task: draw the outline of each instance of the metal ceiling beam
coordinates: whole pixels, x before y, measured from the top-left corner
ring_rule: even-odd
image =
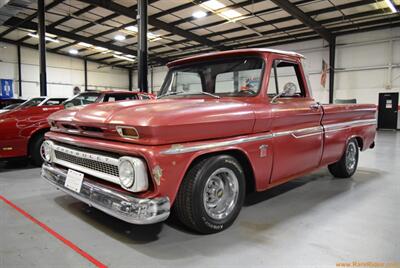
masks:
[[[316,21],[310,17],[295,5],[287,0],[270,0],[291,15],[316,32],[324,39],[329,42],[333,41],[333,36],[329,30],[328,30]]]
[[[151,25],[159,29],[161,29],[182,37],[189,40],[194,41],[207,46],[212,47],[219,50],[225,48],[218,43],[198,35],[197,35],[190,32],[177,27],[175,27],[154,17],[149,17],[148,22]],[[122,5],[116,3],[112,1],[92,0],[81,0],[79,1],[94,5],[107,9],[120,15],[123,15],[129,18],[136,20],[137,12],[136,10],[129,9]]]
[[[362,0],[360,1],[348,3],[334,7],[330,7],[318,10],[311,11],[306,13],[306,15],[311,16],[315,16],[315,15],[337,11],[337,9],[343,9],[352,8],[363,5],[374,3],[377,1],[375,0]],[[275,19],[246,25],[250,28],[256,28],[264,26],[269,25],[285,22],[293,20],[293,16],[282,17]],[[227,34],[236,32],[241,30],[241,27],[237,27],[228,30],[216,32],[204,35],[204,37],[210,38],[211,37]],[[192,31],[204,28],[212,27],[221,24],[221,22],[215,22],[203,25],[192,28],[187,29],[187,31]],[[259,15],[279,10],[281,9],[278,7],[271,8],[254,12],[254,15]],[[304,0],[293,3],[299,5],[314,1],[315,0]],[[179,42],[172,42],[167,45],[171,46],[181,43]],[[184,23],[186,19],[179,20],[177,24]],[[151,49],[158,49],[164,46],[156,46]],[[255,34],[250,34],[253,36],[258,36]],[[175,25],[174,21],[171,25]]]
[[[368,17],[376,15],[382,14],[382,12],[388,12],[391,10],[387,8],[382,10],[381,9],[347,15],[344,19],[342,16],[338,17],[331,18],[319,21],[319,23],[323,25],[335,22],[339,22],[347,19],[349,20],[364,17]],[[300,25],[295,25],[261,32],[262,35],[266,36],[282,32],[288,32],[305,28],[304,24],[298,24]],[[244,35],[223,40],[223,42],[231,42],[240,41],[247,38],[258,37],[258,35],[252,33],[250,34]],[[172,51],[165,51],[157,54],[161,56],[165,54],[172,53]],[[325,12],[331,12],[329,8],[321,10],[321,15]],[[196,46],[188,47],[188,49],[192,49],[202,47],[196,44]],[[350,8],[349,4],[345,4],[346,8]],[[277,20],[279,19],[269,21],[271,24]],[[259,42],[258,40],[253,43]],[[253,26],[256,27],[261,27],[259,26]],[[316,11],[312,11],[311,13]],[[362,0],[367,1],[369,0]],[[376,0],[371,0],[374,1]],[[172,44],[167,44],[170,45]]]
[[[126,69],[128,69],[123,65],[117,65],[111,64],[94,59],[90,59],[82,56],[76,55],[72,56],[66,53],[58,52],[51,52],[58,55],[59,55],[77,58],[85,60],[85,59],[92,62],[104,65],[114,66],[119,68]],[[0,37],[0,42],[6,43],[14,45],[28,48],[32,49],[37,50],[37,46],[35,45],[24,43],[18,43],[17,41],[5,38]]]
[[[45,7],[45,11],[49,10],[49,9],[53,8],[64,1],[65,0],[54,0],[54,1],[46,6]],[[20,25],[14,25],[16,26],[11,27],[5,31],[0,34],[0,37],[3,37],[8,34],[17,29]],[[26,21],[30,21],[34,19],[37,15],[38,13],[36,12],[31,15],[30,15],[24,19],[23,18],[24,23]]]
[[[47,30],[48,33],[80,42],[90,43],[95,46],[103,47],[109,50],[120,52],[126,54],[130,54],[135,55],[136,51],[126,48],[112,44],[108,44],[104,42],[94,39],[90,38],[80,35],[64,31],[56,28],[52,28],[48,27]],[[19,25],[24,28],[35,30],[37,29],[37,23],[33,22],[25,22],[21,19],[15,17],[6,21],[5,25],[10,26]],[[163,58],[155,56],[152,56],[152,59],[162,64],[166,64],[167,60]]]
[[[359,32],[363,32],[383,29],[396,27],[400,26],[400,16],[397,16],[391,19],[384,19],[372,21],[363,22],[361,23],[342,26],[335,27],[329,29],[337,36]],[[319,39],[321,38],[318,34],[313,31],[306,32],[290,36],[285,39],[281,37],[273,38],[240,44],[237,45],[236,48],[250,48],[264,46],[275,46],[306,41]],[[186,53],[170,57],[169,61],[179,58],[195,54],[192,52],[188,52]],[[201,51],[201,53],[206,53],[213,51],[210,49]],[[346,30],[341,32],[340,30]]]

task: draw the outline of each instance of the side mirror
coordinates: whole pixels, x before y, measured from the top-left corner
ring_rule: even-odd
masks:
[[[282,92],[281,92],[272,98],[271,103],[276,103],[276,100],[282,96],[290,96],[294,95],[297,90],[297,88],[296,84],[292,83],[293,82],[289,82],[285,84]]]

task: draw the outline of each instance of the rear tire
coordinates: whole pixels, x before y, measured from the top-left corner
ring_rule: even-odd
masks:
[[[350,139],[346,146],[346,149],[343,155],[339,161],[335,163],[328,166],[330,173],[334,176],[338,178],[348,178],[350,177],[356,172],[358,164],[359,154],[359,147],[356,139],[352,138],[354,139]]]
[[[29,150],[31,161],[35,166],[40,166],[42,165],[44,161],[41,154],[41,148],[42,144],[44,141],[44,133],[42,133],[37,135],[31,140]]]
[[[244,202],[245,190],[245,177],[242,167],[236,159],[228,155],[217,155],[201,160],[191,167],[185,176],[182,182],[177,195],[174,206],[174,211],[179,220],[187,227],[200,233],[207,234],[216,233],[226,229],[232,224],[238,215]]]

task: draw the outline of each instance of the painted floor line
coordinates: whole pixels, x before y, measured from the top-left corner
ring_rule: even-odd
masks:
[[[65,238],[60,234],[58,233],[42,222],[35,218],[27,212],[13,203],[9,200],[4,197],[5,196],[0,195],[0,199],[6,203],[8,205],[30,220],[34,223],[38,225],[47,232],[62,242],[76,252],[82,256],[93,264],[97,267],[102,268],[106,268],[107,266],[96,259],[88,253],[83,250],[69,240]]]

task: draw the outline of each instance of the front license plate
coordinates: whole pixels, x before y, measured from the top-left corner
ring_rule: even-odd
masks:
[[[67,177],[65,181],[65,187],[78,193],[80,192],[83,180],[84,174],[73,170],[69,169],[67,175]]]

